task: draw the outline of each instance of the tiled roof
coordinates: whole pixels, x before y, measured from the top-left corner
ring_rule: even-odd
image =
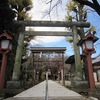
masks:
[[[100,62],[100,55],[98,56],[94,59],[92,60],[92,64],[94,64]]]

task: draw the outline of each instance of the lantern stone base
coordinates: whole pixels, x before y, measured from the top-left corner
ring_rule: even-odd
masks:
[[[73,80],[75,81],[71,81],[71,84],[72,88],[81,88],[79,89],[83,88],[81,89],[85,88],[89,88],[88,82],[86,81],[77,81]]]
[[[4,89],[4,93],[7,95],[12,95],[13,96],[18,94],[22,92],[23,91],[25,90],[23,88],[19,89],[6,89],[8,88]]]
[[[24,89],[22,86],[22,85],[20,81],[7,81],[7,85],[5,89],[4,90],[5,95],[6,94],[15,95],[25,90]]]
[[[7,87],[5,87],[10,89],[13,88],[18,88],[16,89],[21,88],[21,82],[19,81],[7,81]]]

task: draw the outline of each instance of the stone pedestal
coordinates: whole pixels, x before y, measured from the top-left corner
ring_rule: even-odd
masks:
[[[98,80],[100,83],[100,68],[97,72]]]
[[[13,89],[17,88],[16,89],[23,87],[21,85],[21,82],[19,81],[7,81],[7,87],[6,88]]]
[[[9,81],[7,82],[7,86],[4,90],[5,94],[10,94],[15,95],[23,91],[24,89],[20,81]]]
[[[76,81],[74,80],[72,81],[71,82],[72,89],[73,88],[85,89],[89,88],[88,82],[86,81]]]

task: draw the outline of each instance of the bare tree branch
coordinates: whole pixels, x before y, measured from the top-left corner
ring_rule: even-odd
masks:
[[[92,2],[91,2],[87,0],[73,0],[76,1],[81,4],[86,5],[94,9],[98,14],[100,17],[100,6],[98,2],[96,1],[98,0],[92,0]]]
[[[51,13],[56,7],[56,13],[58,12],[57,10],[57,6],[58,8],[59,4],[62,4],[62,0],[57,0],[55,4],[53,4],[53,1],[55,0],[51,0],[45,3],[48,4],[49,4],[49,9],[44,12],[45,13],[43,17],[49,16],[49,17],[51,21]],[[57,15],[58,15],[59,14],[57,14]]]
[[[100,6],[98,2],[96,1],[98,0],[92,0],[94,4],[94,5],[99,6]]]
[[[89,6],[93,8],[94,8],[94,6],[92,2],[85,0],[73,0],[79,2],[81,4]]]

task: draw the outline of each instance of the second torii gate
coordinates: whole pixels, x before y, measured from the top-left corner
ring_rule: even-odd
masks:
[[[14,67],[13,71],[12,80],[14,80],[18,81],[20,77],[20,70],[21,62],[22,52],[24,37],[25,34],[30,35],[32,35],[32,34],[33,33],[33,35],[47,36],[51,36],[49,35],[54,36],[52,35],[57,36],[73,36],[74,50],[75,48],[74,52],[75,50],[75,62],[76,72],[76,76],[80,76],[81,78],[81,74],[80,70],[81,66],[80,54],[78,46],[77,47],[78,40],[77,27],[89,27],[90,25],[90,23],[88,22],[74,22],[58,21],[17,21],[14,23],[19,24],[23,25],[22,26],[21,30],[19,34],[18,45],[17,47],[15,60]],[[50,32],[52,33],[48,32],[39,32],[41,33],[37,32],[25,32],[25,28],[26,26],[41,27],[71,27],[73,31],[71,33],[69,32]]]
[[[54,54],[52,53],[61,54],[61,56],[60,61],[59,59],[57,63],[59,64],[59,70],[61,73],[61,78],[63,85],[65,85],[65,81],[64,72],[64,54],[66,50],[66,47],[33,47],[31,48],[30,49],[32,53],[32,69],[34,69],[35,62],[39,62],[38,63],[42,62],[46,62],[48,64],[45,66],[50,66],[49,63],[50,62],[54,62],[52,63],[56,62],[53,60],[51,61],[47,59],[50,59],[50,55],[51,53]],[[42,57],[42,54],[46,54],[48,56],[44,61],[43,58],[40,60],[35,59],[35,54],[41,54]],[[36,75],[32,75],[34,80],[35,77],[34,76]],[[33,73],[34,74],[34,70]],[[41,58],[41,57],[40,56],[40,58]],[[59,80],[60,82],[60,79]],[[35,80],[34,81],[35,83]]]

